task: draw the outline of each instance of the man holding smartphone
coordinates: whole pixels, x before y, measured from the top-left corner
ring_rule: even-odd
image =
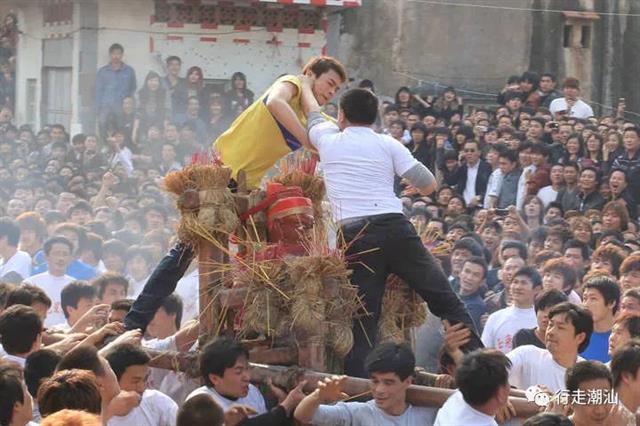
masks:
[[[565,116],[585,119],[594,116],[592,108],[586,103],[579,98],[580,94],[580,83],[578,79],[571,77],[567,77],[563,83],[563,96],[552,101],[549,107],[550,112],[557,117]]]

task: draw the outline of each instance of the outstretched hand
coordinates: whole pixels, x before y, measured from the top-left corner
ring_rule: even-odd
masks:
[[[337,401],[343,399],[348,398],[348,395],[341,391],[341,387],[347,378],[346,376],[334,376],[330,378],[328,377],[323,380],[318,382],[318,386],[319,398],[322,403],[329,403]]]

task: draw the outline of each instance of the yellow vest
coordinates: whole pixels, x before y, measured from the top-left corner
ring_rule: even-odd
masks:
[[[244,170],[246,174],[247,185],[250,189],[257,187],[265,173],[276,164],[279,159],[291,152],[301,148],[301,142],[282,125],[278,122],[267,108],[266,104],[270,92],[275,85],[281,82],[289,82],[295,85],[298,93],[290,100],[289,104],[302,124],[306,128],[306,118],[303,113],[301,102],[301,85],[298,77],[293,75],[287,75],[280,78],[258,99],[241,114],[232,124],[213,144],[219,153],[224,164],[230,167],[233,172],[232,177],[235,179],[239,170]]]

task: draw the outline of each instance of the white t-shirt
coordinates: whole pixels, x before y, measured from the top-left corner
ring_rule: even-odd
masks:
[[[586,103],[582,100],[578,99],[574,105],[570,108],[568,106],[565,98],[561,97],[553,100],[549,107],[550,112],[555,115],[558,111],[569,110],[567,114],[570,117],[586,119],[586,118],[593,117],[594,115],[592,108]]]
[[[61,292],[63,287],[76,280],[73,277],[66,275],[58,277],[51,275],[48,270],[44,272],[33,276],[26,279],[25,282],[40,287],[52,301],[52,305],[48,311],[46,319],[44,324],[48,329],[58,325],[62,325],[66,323],[66,319],[61,306]]]
[[[487,347],[493,347],[498,349],[505,354],[511,351],[513,347],[512,337],[521,329],[532,328],[537,325],[536,315],[533,307],[526,309],[521,309],[514,306],[509,307],[499,310],[491,314],[488,318],[482,333],[482,342]]]
[[[6,354],[2,357],[3,360],[8,362],[12,362],[19,365],[20,367],[24,368],[26,362],[26,358],[24,358],[8,354],[4,353]]]
[[[575,290],[572,290],[569,295],[568,297],[568,301],[575,304],[580,305],[582,304],[582,301],[580,297]]]
[[[151,367],[148,382],[148,387],[159,391],[171,398],[175,402],[180,405],[184,402],[187,396],[197,388],[200,387],[199,381],[195,380],[184,373],[182,373],[170,370]],[[143,340],[142,345],[147,348],[163,352],[166,351],[177,351],[174,335],[164,339],[157,339]]]
[[[258,416],[267,412],[266,406],[264,398],[258,389],[253,385],[249,383],[249,390],[247,396],[234,400],[229,399],[221,395],[212,387],[202,386],[192,392],[186,399],[187,401],[194,396],[201,394],[206,394],[211,396],[221,407],[225,412],[234,404],[246,405],[256,410]]]
[[[503,174],[500,168],[496,168],[491,174],[488,181],[484,201],[484,207],[488,209],[490,197],[492,197],[497,200],[499,196],[502,185],[503,178]]]
[[[393,416],[386,413],[379,408],[373,400],[364,403],[358,402],[339,402],[333,405],[320,405],[314,415],[311,422],[312,425],[335,425],[368,426],[372,425],[381,426],[398,426],[431,425],[435,418],[437,410],[433,408],[419,407],[408,405],[407,409],[399,416]]]
[[[181,297],[183,304],[183,322],[196,318],[199,314],[199,271],[197,267],[196,269],[179,280],[176,286],[175,292]]]
[[[115,416],[109,419],[108,424],[110,426],[175,426],[176,422],[178,407],[176,403],[170,398],[159,391],[146,389],[143,394],[139,405],[125,416]]]
[[[139,296],[148,280],[150,278],[150,274],[147,276],[140,281],[136,281],[131,277],[129,277],[129,283],[130,281],[129,290],[129,295],[134,299],[135,299]]]
[[[30,276],[31,272],[32,260],[30,255],[26,252],[18,250],[12,257],[6,260],[4,259],[0,259],[0,278],[3,277],[11,272],[14,272],[21,276],[23,280],[24,279]]]
[[[370,127],[349,127],[342,131],[332,122],[323,122],[312,127],[309,134],[311,143],[318,151],[321,159],[325,182],[335,221],[351,218],[391,213],[402,213],[402,203],[394,194],[394,177],[402,175],[419,163],[403,145],[389,136],[375,133]]]
[[[532,345],[525,345],[516,348],[507,354],[512,363],[509,373],[509,383],[519,389],[525,390],[531,386],[538,385],[546,385],[552,392],[556,392],[565,388],[565,378],[566,368],[554,361],[550,352]],[[576,362],[585,361],[582,357],[578,356]]]
[[[472,425],[475,426],[498,426],[495,418],[479,411],[470,406],[464,399],[461,391],[456,391],[450,396],[439,410],[435,421],[434,426]]]
[[[558,192],[550,185],[544,187],[539,190],[537,195],[543,203],[544,209],[552,202],[556,201]]]

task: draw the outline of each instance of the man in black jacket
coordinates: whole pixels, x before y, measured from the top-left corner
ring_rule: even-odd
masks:
[[[491,166],[485,161],[480,158],[481,153],[478,141],[467,141],[464,146],[464,154],[466,162],[458,171],[456,187],[457,192],[463,196],[468,207],[474,207],[482,204],[486,190],[488,181],[492,171]]]

